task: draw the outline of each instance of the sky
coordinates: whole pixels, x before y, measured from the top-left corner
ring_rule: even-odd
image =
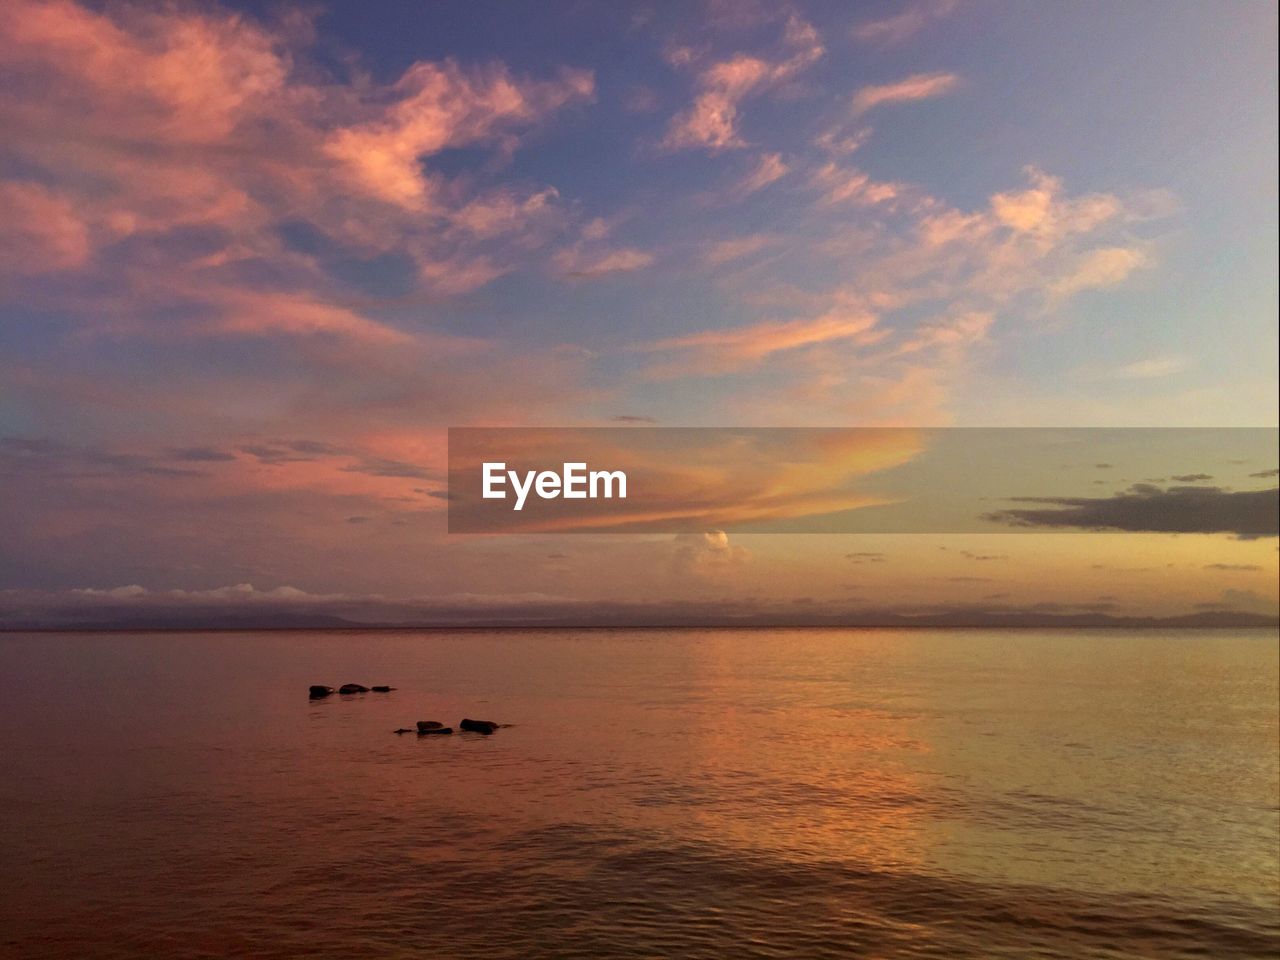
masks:
[[[1277,420],[1276,5],[1252,0],[1046,4],[976,0],[853,3],[473,4],[384,0],[363,4],[148,4],[9,1],[0,7],[0,617],[83,604],[324,607],[360,603],[470,608],[617,605],[639,612],[695,608],[787,613],[970,608],[1151,615],[1277,610],[1276,539],[1229,532],[896,534],[449,535],[446,428],[466,426],[933,427],[1275,427]],[[1170,463],[1154,493],[1128,475],[1100,485],[1096,498],[1175,496],[1175,473],[1219,496],[1275,487],[1275,448],[1243,463],[1208,449],[1197,463]],[[1080,497],[1074,489],[1008,490],[1008,496]]]

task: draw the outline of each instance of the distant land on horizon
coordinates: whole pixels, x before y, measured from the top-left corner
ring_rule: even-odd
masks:
[[[193,611],[138,614],[61,622],[33,620],[0,624],[0,632],[240,631],[275,630],[428,630],[451,629],[584,629],[607,628],[665,629],[698,627],[711,628],[799,628],[803,627],[860,628],[1111,628],[1141,629],[1280,628],[1280,616],[1236,611],[1206,611],[1174,616],[1119,616],[1102,613],[1040,613],[1032,611],[998,612],[962,610],[922,614],[867,613],[799,616],[756,612],[738,617],[690,612],[653,619],[636,618],[635,611],[604,608],[592,616],[559,614],[544,617],[522,616],[482,616],[427,619],[400,622],[356,620],[330,614],[269,612],[218,613]]]

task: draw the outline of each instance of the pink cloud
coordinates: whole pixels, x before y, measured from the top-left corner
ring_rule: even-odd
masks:
[[[775,239],[767,234],[753,234],[717,242],[711,245],[704,255],[706,262],[714,266],[720,265],[744,258],[765,248]]]
[[[884,104],[916,101],[940,96],[953,91],[959,82],[959,77],[952,73],[938,72],[915,74],[892,83],[862,87],[855,95],[852,102],[852,109],[855,114],[861,114]]]
[[[319,330],[369,341],[398,342],[374,322],[343,308],[319,309],[333,287],[319,260],[290,249],[281,240],[281,225],[302,221],[336,247],[362,259],[388,254],[409,258],[426,293],[440,298],[473,290],[527,259],[560,225],[559,195],[553,186],[483,188],[474,177],[452,178],[430,169],[431,156],[459,145],[488,146],[505,157],[524,134],[569,105],[592,99],[595,84],[590,73],[565,68],[544,80],[516,76],[503,64],[415,63],[388,85],[334,78],[307,60],[310,29],[302,14],[271,24],[210,7],[110,6],[102,13],[66,0],[15,0],[0,7],[0,123],[9,134],[0,152],[16,166],[31,172],[27,181],[0,181],[0,198],[9,213],[0,229],[0,275],[75,268],[99,287],[93,302],[63,302],[90,326],[108,323],[118,332],[147,329],[152,314],[178,298],[190,304],[202,297],[213,314],[246,295],[241,269],[270,264],[271,289],[256,289],[255,297],[279,296],[292,305],[272,329],[307,336]],[[135,250],[124,264],[109,263],[113,248],[127,240]],[[200,243],[171,242],[171,234],[185,227],[201,231]],[[216,330],[252,333],[262,325],[230,319]],[[170,316],[163,321],[166,336],[182,329]],[[193,335],[216,328],[198,322],[185,327]],[[120,320],[100,307],[121,303]]]
[[[864,206],[872,206],[896,199],[902,189],[901,185],[880,181],[873,181],[867,174],[855,169],[844,168],[833,162],[828,162],[817,169],[810,177],[810,182],[823,191],[823,203],[830,204],[852,203]]]
[[[600,249],[585,250],[579,247],[573,247],[561,251],[554,259],[555,265],[561,276],[572,279],[595,279],[609,274],[634,272],[651,266],[656,259],[652,253],[634,248]]]
[[[863,42],[888,45],[905,41],[934,22],[951,14],[958,5],[958,0],[921,0],[910,4],[899,13],[881,19],[863,22],[853,29],[854,38]]]
[[[223,291],[219,294],[222,317],[215,325],[220,332],[256,335],[277,334],[338,336],[371,344],[390,345],[409,343],[413,339],[409,334],[367,318],[345,307],[307,297],[279,292],[261,293]]]
[[[342,164],[352,183],[378,199],[416,211],[431,206],[434,182],[422,172],[421,160],[448,148],[489,140],[514,124],[526,124],[545,117],[569,103],[593,98],[595,84],[589,71],[564,70],[555,81],[518,82],[501,64],[468,73],[450,60],[442,64],[418,63],[409,68],[391,90],[397,99],[374,119],[335,131],[328,136],[323,150]]]
[[[756,165],[735,187],[733,193],[737,196],[745,196],[755,193],[776,182],[788,174],[791,170],[778,153],[768,153],[761,155]]]
[[[78,216],[74,204],[66,198],[38,184],[12,181],[0,183],[0,261],[16,272],[39,273],[80,267],[88,258],[91,246],[89,226]]]
[[[825,52],[814,27],[796,18],[791,18],[783,36],[789,55],[777,60],[742,54],[710,64],[701,70],[697,79],[699,92],[690,106],[671,120],[663,144],[669,150],[695,148],[714,152],[747,146],[737,129],[739,104],[745,99],[789,79],[818,60]],[[677,66],[692,62],[693,53],[681,50],[672,60]]]

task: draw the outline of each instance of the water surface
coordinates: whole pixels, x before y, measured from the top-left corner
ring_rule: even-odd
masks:
[[[807,629],[0,635],[0,752],[6,761],[0,796],[0,956],[13,957],[877,957],[1264,957],[1280,951],[1277,638],[1275,631],[915,631]],[[512,723],[493,736],[399,737],[390,731],[425,718],[454,723],[464,715]],[[393,683],[396,692],[307,701],[308,684]]]

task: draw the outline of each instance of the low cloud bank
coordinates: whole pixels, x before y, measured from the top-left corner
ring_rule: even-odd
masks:
[[[1280,488],[1254,491],[1231,491],[1218,487],[1170,487],[1165,489],[1149,484],[1136,484],[1126,491],[1104,498],[1036,497],[1013,498],[1015,502],[1041,504],[1045,507],[1006,509],[986,515],[986,519],[1022,527],[1065,528],[1173,533],[1228,533],[1243,539],[1274,537],[1280,534]]]

